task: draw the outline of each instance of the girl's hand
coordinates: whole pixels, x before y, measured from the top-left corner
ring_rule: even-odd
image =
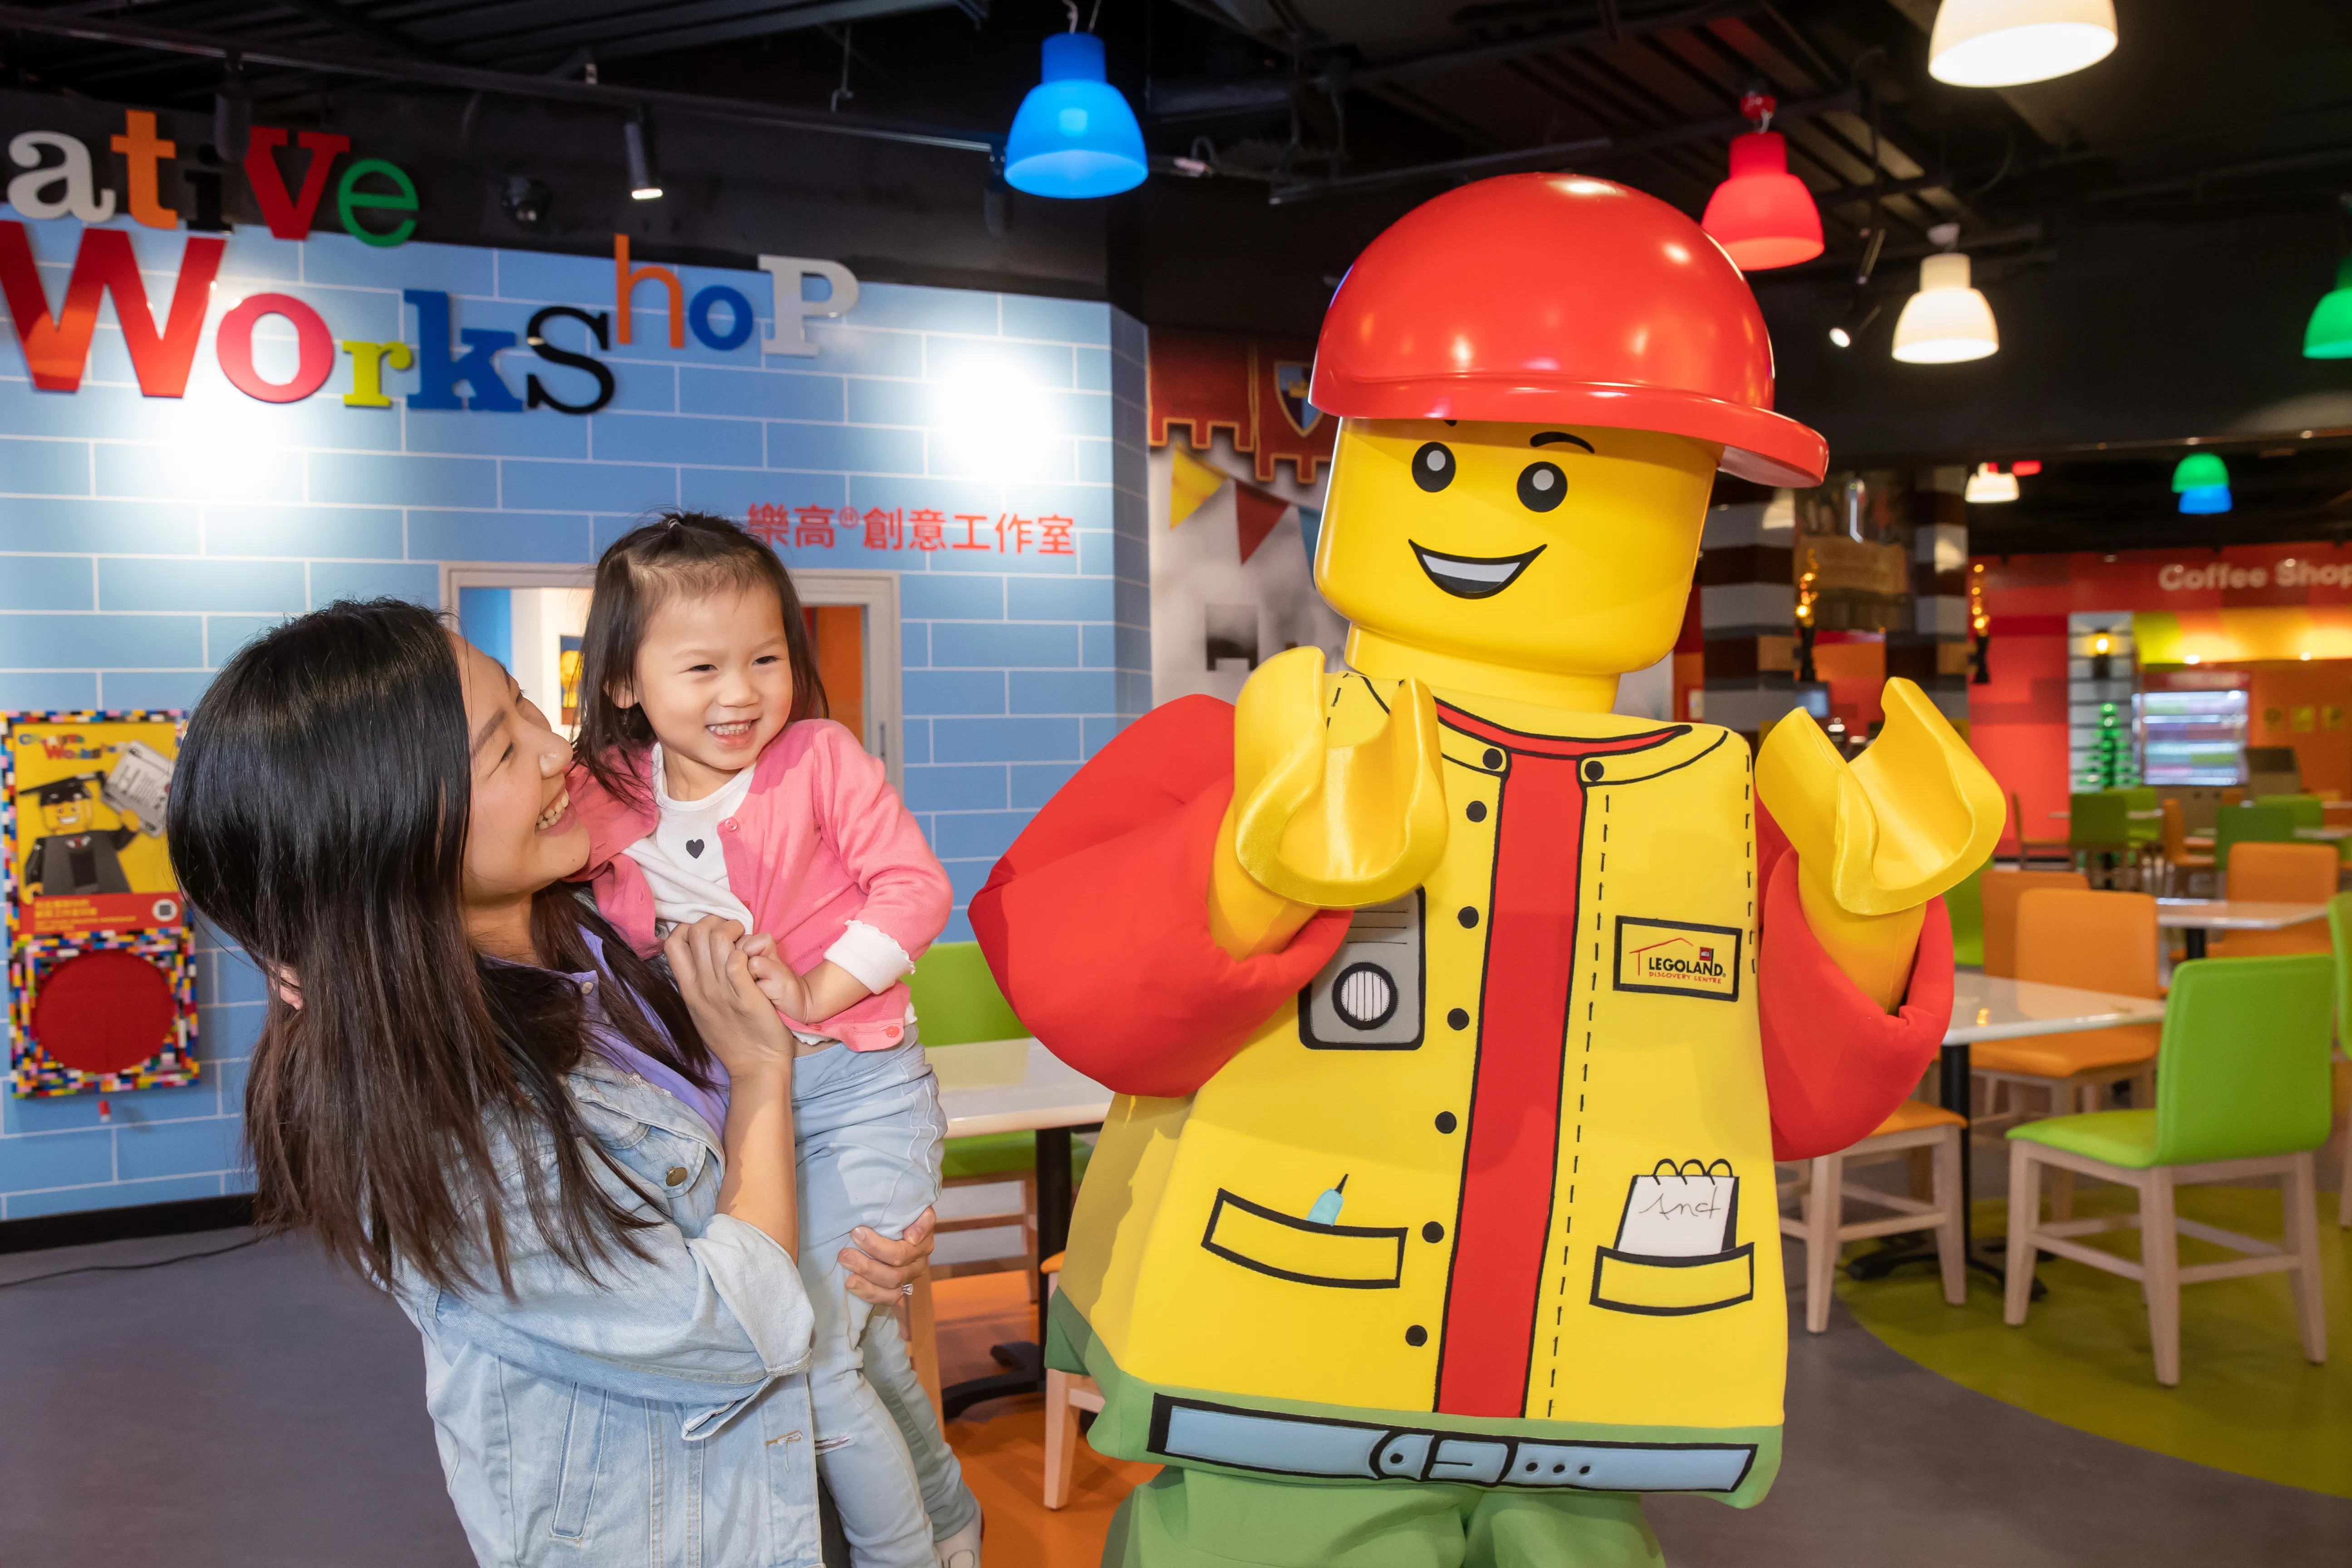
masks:
[[[711,916],[675,929],[664,945],[682,997],[707,1045],[735,1080],[788,1073],[793,1054],[793,1038],[751,977],[748,958],[738,945],[743,931],[740,923]]]
[[[744,939],[738,946],[746,957],[748,971],[756,987],[779,1013],[789,1018],[808,1021],[814,1016],[806,1010],[812,1002],[804,980],[782,961],[773,935],[763,931]]]
[[[893,1241],[866,1227],[859,1226],[851,1233],[857,1247],[842,1250],[837,1257],[846,1271],[849,1291],[876,1305],[895,1303],[904,1292],[904,1288],[925,1271],[933,1247],[934,1213],[928,1207],[908,1228],[900,1239]]]

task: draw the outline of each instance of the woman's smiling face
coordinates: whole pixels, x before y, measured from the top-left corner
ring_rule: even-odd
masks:
[[[460,666],[472,783],[467,835],[464,851],[463,892],[470,917],[527,908],[530,895],[579,869],[586,861],[590,836],[569,798],[565,782],[571,750],[499,664],[461,638],[452,638]]]

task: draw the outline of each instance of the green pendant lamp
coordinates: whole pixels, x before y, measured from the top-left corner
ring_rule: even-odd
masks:
[[[2336,287],[2317,303],[2307,323],[2303,350],[2305,357],[2318,359],[2352,359],[2352,256],[2339,263]]]

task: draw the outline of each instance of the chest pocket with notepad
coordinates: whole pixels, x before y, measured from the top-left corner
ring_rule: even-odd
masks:
[[[1357,910],[1339,949],[1300,994],[1298,1011],[1300,1041],[1309,1049],[1410,1050],[1422,1046],[1424,1029],[1425,950],[1424,931],[1425,894],[1417,889],[1394,900]]]

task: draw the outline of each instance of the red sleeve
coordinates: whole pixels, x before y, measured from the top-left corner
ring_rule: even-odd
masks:
[[[1799,901],[1796,855],[1759,801],[1758,810],[1758,858],[1765,892],[1759,931],[1759,1013],[1775,1159],[1798,1160],[1843,1150],[1868,1134],[1908,1096],[1938,1051],[1953,1006],[1953,952],[1948,915],[1940,898],[1927,906],[1907,995],[1897,1014],[1886,1016],[1839,970],[1806,924]]]
[[[1345,935],[1349,911],[1321,911],[1280,952],[1235,962],[1210,939],[1206,900],[1213,844],[1233,788],[1233,708],[1197,695],[1162,706],[1130,725],[1050,800],[1002,858],[968,910],[974,934],[1016,1015],[1055,1056],[1119,1093],[1169,1097],[1191,1094],[1224,1065],[1255,1029],[1326,963]]]

